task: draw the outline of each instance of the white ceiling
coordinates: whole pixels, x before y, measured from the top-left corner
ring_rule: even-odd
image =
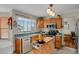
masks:
[[[8,5],[4,4],[1,4],[0,7],[0,12],[8,12],[12,10],[13,9],[15,9],[21,11],[25,13],[27,13],[31,14],[35,16],[47,16],[47,13],[46,13],[48,6],[48,4],[9,4],[11,5],[7,4]],[[55,11],[56,13],[61,15],[67,12],[72,11],[78,9],[79,9],[79,4],[54,4]]]

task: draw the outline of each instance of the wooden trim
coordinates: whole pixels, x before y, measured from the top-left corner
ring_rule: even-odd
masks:
[[[23,53],[23,45],[22,47],[23,43],[22,38],[21,40],[21,53]]]

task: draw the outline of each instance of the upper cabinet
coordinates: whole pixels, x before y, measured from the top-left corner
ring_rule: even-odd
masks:
[[[37,27],[40,28],[44,28],[44,18],[40,17],[42,18],[37,19]]]
[[[57,29],[61,29],[62,27],[62,19],[61,15],[57,15],[56,20],[56,27]]]
[[[56,22],[55,18],[50,18],[46,20],[45,21],[45,25],[51,24],[52,23],[56,23]]]
[[[56,18],[56,27],[57,29],[61,29],[62,27],[62,19],[60,18]]]
[[[63,28],[62,27],[62,18],[53,18],[45,20],[45,28],[47,24],[48,25],[51,24],[56,24],[56,28],[59,29]]]
[[[55,24],[56,28],[57,29],[61,29],[62,27],[62,19],[59,15],[55,18],[50,18],[46,19],[42,18],[42,17],[37,19],[37,28],[44,28],[45,27],[46,29],[47,25],[54,24]]]

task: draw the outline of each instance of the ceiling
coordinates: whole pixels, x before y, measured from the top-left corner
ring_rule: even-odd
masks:
[[[35,16],[40,16],[38,17],[43,16],[47,16],[47,15],[46,11],[47,13],[48,4],[9,4],[11,5],[7,4],[1,4],[0,7],[0,12],[8,12],[12,10],[13,9],[21,11],[25,13],[27,13],[31,14]],[[56,13],[61,15],[68,12],[79,9],[79,4],[54,4],[54,8]]]

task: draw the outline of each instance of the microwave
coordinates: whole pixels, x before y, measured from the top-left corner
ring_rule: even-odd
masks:
[[[54,24],[50,24],[45,27],[49,28],[56,28],[56,25]]]

